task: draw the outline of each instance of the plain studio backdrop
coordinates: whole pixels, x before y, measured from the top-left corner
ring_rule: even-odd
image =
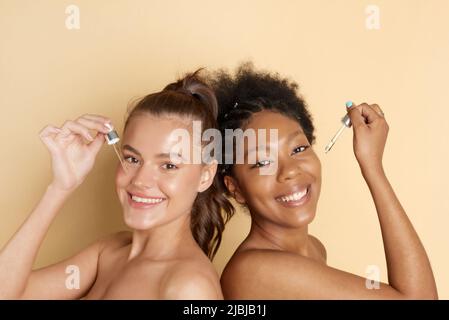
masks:
[[[322,163],[322,189],[315,221],[310,225],[310,232],[322,240],[328,249],[328,265],[366,277],[377,265],[382,281],[388,280],[379,224],[373,202],[352,150],[352,129],[345,131],[330,153],[324,154],[324,147],[339,127],[346,101],[377,103],[384,109],[390,130],[384,156],[384,165],[387,176],[427,250],[436,278],[440,298],[449,299],[449,237],[448,150],[449,0],[397,0],[393,1],[335,0],[305,1],[294,0],[150,1],[50,1],[0,0],[0,90],[1,124],[0,247],[11,237],[39,200],[51,178],[50,156],[37,135],[46,124],[61,125],[67,119],[73,119],[85,113],[101,114],[110,117],[121,134],[127,105],[136,98],[162,89],[164,85],[199,67],[233,69],[242,61],[253,60],[256,67],[279,72],[297,82],[314,118],[317,140],[314,147]],[[40,250],[35,267],[47,265],[69,256],[104,235],[124,229],[120,205],[115,193],[114,172],[118,161],[111,147],[103,146],[93,170],[56,218]],[[219,272],[248,231],[249,219],[245,211],[240,210],[227,227],[222,245],[214,263]]]

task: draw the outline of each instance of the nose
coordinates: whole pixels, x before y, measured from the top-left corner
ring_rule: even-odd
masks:
[[[302,170],[299,161],[298,161],[294,159],[283,160],[280,164],[279,162],[278,177],[278,182],[282,182],[296,178],[298,175],[302,174]]]
[[[153,168],[148,164],[145,164],[138,169],[132,179],[131,183],[137,187],[144,189],[151,189],[155,184],[157,180],[157,174]]]

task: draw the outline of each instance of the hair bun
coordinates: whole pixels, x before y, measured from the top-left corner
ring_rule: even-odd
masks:
[[[163,91],[169,90],[189,95],[196,99],[208,108],[212,113],[214,118],[216,119],[218,114],[218,103],[214,92],[211,88],[206,82],[199,74],[203,69],[199,69],[194,72],[187,74],[185,77],[173,83],[166,86]]]

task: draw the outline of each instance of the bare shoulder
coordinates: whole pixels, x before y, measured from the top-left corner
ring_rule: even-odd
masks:
[[[384,283],[380,283],[380,290],[371,290],[366,287],[366,278],[330,267],[318,261],[297,254],[275,250],[261,249],[249,249],[238,252],[233,256],[223,272],[221,279],[222,288],[225,299],[397,299],[401,296],[396,290]]]
[[[161,283],[161,294],[163,299],[223,299],[217,272],[211,262],[207,259],[201,259],[194,258],[190,259],[181,259],[172,265],[167,271]]]
[[[281,251],[265,249],[247,249],[236,251],[227,264],[222,273],[220,281],[225,299],[252,299],[257,291],[264,290],[262,284],[263,280],[269,275],[276,271],[276,264],[282,263],[283,256]]]
[[[285,290],[284,284],[295,278],[295,281],[300,282],[303,274],[302,271],[319,264],[308,258],[292,253],[268,249],[249,249],[238,252],[230,259],[223,272],[221,278],[221,283],[224,296],[225,299],[268,299],[289,298],[289,294]]]

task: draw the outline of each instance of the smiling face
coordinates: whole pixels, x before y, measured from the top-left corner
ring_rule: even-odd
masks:
[[[270,223],[280,226],[293,228],[304,226],[310,223],[314,218],[321,187],[321,165],[319,160],[298,122],[278,113],[265,110],[253,115],[244,129],[266,129],[267,133],[271,129],[277,129],[278,133],[277,154],[277,159],[257,157],[257,164],[237,164],[233,166],[233,177],[225,176],[225,182],[229,190],[235,197],[238,202],[246,204],[250,211],[253,219],[262,224]],[[273,174],[267,175],[260,174],[260,168],[264,166],[273,166],[277,166]],[[276,143],[267,139],[266,154],[270,155],[269,148],[276,148]],[[263,146],[258,144],[258,148]]]
[[[156,117],[149,114],[134,115],[128,123],[122,141],[122,151],[125,162],[126,171],[119,164],[116,174],[116,190],[123,209],[125,223],[131,228],[137,230],[145,230],[166,224],[177,219],[189,218],[192,206],[198,193],[207,189],[212,182],[216,168],[216,164],[207,165],[172,162],[170,156],[171,148],[180,140],[173,134],[175,129],[184,128],[192,134],[191,121],[182,120],[178,117]]]

